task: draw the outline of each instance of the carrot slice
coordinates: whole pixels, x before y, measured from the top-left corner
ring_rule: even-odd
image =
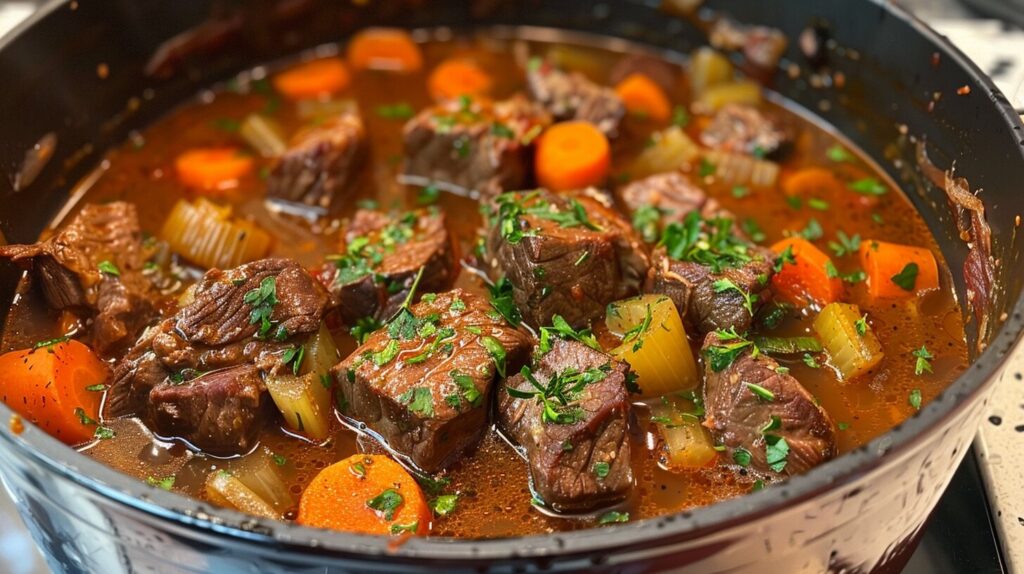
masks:
[[[432,514],[425,498],[416,481],[401,465],[384,455],[363,455],[359,453],[326,468],[317,475],[302,494],[297,522],[304,525],[365,534],[393,534],[412,533],[424,536],[429,530]]]
[[[202,148],[190,150],[181,154],[176,158],[175,165],[178,176],[182,183],[188,186],[211,192],[221,191],[237,187],[239,179],[251,172],[254,166],[254,160],[236,148]]]
[[[369,28],[355,35],[350,42],[348,49],[348,60],[351,67],[356,70],[369,69],[403,72],[415,72],[422,68],[423,60],[421,50],[408,33],[403,30],[390,28]]]
[[[931,251],[925,248],[896,244],[873,240],[862,241],[859,251],[860,261],[867,275],[868,290],[871,297],[896,299],[909,297],[939,288],[939,280],[937,263]]]
[[[344,62],[339,58],[327,58],[303,63],[277,75],[273,79],[273,85],[280,93],[292,100],[312,99],[330,95],[344,90],[350,84],[350,74]]]
[[[833,172],[819,167],[808,167],[800,170],[785,178],[782,183],[782,190],[788,197],[815,197],[830,196],[842,191],[843,185]]]
[[[630,113],[648,117],[658,122],[667,122],[672,113],[670,101],[661,87],[645,75],[638,73],[633,73],[628,76],[617,85],[615,90]]]
[[[98,358],[89,347],[77,341],[69,340],[35,348],[10,352],[0,356],[0,371],[3,375],[3,384],[0,388],[0,397],[9,407],[68,445],[76,445],[89,441],[96,432],[102,393],[109,371],[107,364]]]
[[[774,293],[784,300],[795,305],[804,306],[814,303],[823,306],[838,300],[843,296],[843,286],[841,278],[829,276],[829,269],[832,268],[830,258],[810,242],[800,237],[791,237],[778,242],[772,246],[772,250],[781,256],[771,282],[771,286]]]
[[[610,146],[606,136],[591,123],[580,121],[558,123],[545,131],[538,140],[535,162],[535,172],[540,185],[552,190],[566,190],[579,189],[602,183],[608,176],[611,161]]]
[[[452,99],[462,96],[469,96],[473,97],[487,95],[491,89],[493,83],[491,77],[473,61],[462,59],[448,59],[443,62],[432,71],[428,80],[428,88],[431,95],[435,100],[443,100]]]

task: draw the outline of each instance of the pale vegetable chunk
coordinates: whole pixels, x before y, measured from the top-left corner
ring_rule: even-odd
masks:
[[[630,171],[632,176],[639,179],[651,175],[678,170],[685,165],[694,162],[700,154],[700,148],[680,127],[674,126],[662,131],[654,133],[651,137],[651,145],[642,151],[634,162]]]
[[[179,200],[172,210],[160,234],[173,250],[191,262],[207,268],[230,268],[265,257],[269,252],[272,240],[268,233],[253,223],[232,217],[230,206],[221,206],[200,197],[194,202]]]
[[[274,455],[264,447],[255,452],[236,460],[229,461],[228,466],[231,474],[237,478],[258,497],[269,504],[279,514],[283,514],[294,506],[294,500],[280,474],[279,469],[286,464],[287,460],[282,457]]]
[[[732,64],[726,56],[711,48],[703,47],[696,50],[690,60],[690,83],[694,93],[703,94],[707,89],[717,85],[723,84],[731,81],[734,75],[734,69]]]
[[[290,428],[317,441],[328,439],[332,412],[331,394],[332,378],[328,372],[340,358],[333,339],[325,326],[321,325],[320,331],[315,335],[299,350],[289,351],[293,353],[301,352],[303,356],[296,359],[294,354],[284,357],[286,364],[290,363],[289,358],[299,362],[300,367],[297,375],[292,371],[269,375],[265,382],[272,399]]]
[[[205,486],[206,493],[210,501],[217,505],[235,509],[239,511],[270,519],[281,519],[282,515],[276,511],[273,506],[254,492],[228,471],[219,470],[212,473],[208,476]]]
[[[609,352],[614,356],[629,363],[636,375],[643,397],[656,397],[674,392],[692,389],[699,383],[697,367],[682,322],[673,302],[668,297],[661,295],[646,295],[609,304],[607,312],[606,324],[612,332],[623,337],[622,344]]]
[[[242,122],[239,129],[240,136],[255,150],[265,157],[276,157],[284,153],[287,148],[282,129],[278,123],[272,119],[256,114],[249,114]]]
[[[716,459],[718,454],[709,431],[701,425],[699,418],[695,415],[693,403],[673,396],[666,396],[651,407],[651,420],[655,422],[664,442],[667,467],[676,468],[696,468],[708,466]]]
[[[813,327],[829,356],[829,362],[844,381],[853,379],[869,371],[879,364],[884,356],[879,342],[857,305],[842,303],[831,303],[824,308],[814,320]]]
[[[706,89],[703,93],[694,103],[694,109],[703,112],[711,112],[716,111],[728,104],[758,105],[761,101],[762,97],[760,84],[747,80],[742,80],[712,86]]]

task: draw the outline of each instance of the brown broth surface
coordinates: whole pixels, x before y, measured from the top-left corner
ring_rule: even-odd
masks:
[[[766,246],[806,226],[812,217],[820,223],[825,236],[816,242],[821,248],[841,230],[850,235],[927,247],[940,259],[941,289],[916,300],[898,303],[871,301],[861,283],[850,288],[847,299],[869,314],[886,356],[872,374],[844,385],[828,367],[812,368],[799,361],[783,361],[843,428],[838,434],[840,452],[848,452],[881,434],[915,413],[907,398],[918,388],[925,403],[941,391],[968,365],[960,310],[953,293],[949,272],[924,221],[895,186],[875,204],[850,191],[821,199],[831,204],[828,210],[793,209],[779,188],[751,188],[743,198],[712,177],[701,186],[741,219],[753,218],[766,235]],[[190,148],[227,145],[245,146],[231,126],[251,112],[269,111],[291,134],[303,125],[292,103],[277,99],[262,81],[241,88],[234,82],[204,93],[109,153],[107,167],[78,203],[124,200],[137,205],[144,230],[156,235],[175,201],[195,196],[174,178],[174,157]],[[385,208],[414,207],[418,189],[397,183],[402,151],[402,120],[386,119],[374,111],[380,106],[407,102],[416,111],[429,104],[425,72],[403,75],[373,71],[355,73],[350,89],[340,96],[358,101],[369,134],[370,153],[347,201],[331,222],[312,228],[302,221],[274,215],[263,206],[264,179],[257,175],[244,179],[238,188],[218,199],[263,226],[277,238],[273,253],[313,266],[338,249],[338,229],[360,200],[373,200]],[[446,491],[461,494],[457,512],[433,522],[432,535],[467,537],[511,536],[593,526],[593,520],[549,516],[532,505],[525,461],[492,431],[474,453],[445,474],[452,480]],[[638,484],[633,497],[621,506],[636,520],[706,505],[750,491],[757,478],[729,464],[723,456],[716,467],[682,472],[662,469],[653,430],[642,407],[638,416],[641,438],[635,451]],[[118,433],[115,438],[83,447],[84,453],[137,478],[175,476],[174,491],[204,499],[203,482],[209,472],[232,463],[192,453],[181,444],[155,440],[142,423],[129,419],[105,422]],[[424,42],[425,71],[452,54],[468,54],[480,61],[496,80],[494,96],[500,98],[524,89],[522,64],[512,56],[517,46],[537,55],[552,51],[598,81],[608,83],[604,75],[619,54],[592,48],[498,40],[483,37]],[[338,421],[327,445],[312,445],[274,427],[263,432],[262,445],[288,461],[281,469],[295,500],[320,469],[357,452],[381,449]],[[762,104],[794,126],[799,137],[783,163],[781,178],[805,166],[819,165],[833,170],[846,182],[870,176],[885,180],[862,160],[840,163],[829,161],[824,152],[839,142],[833,135],[784,106]],[[2,350],[19,348],[54,335],[56,317],[39,309],[39,299],[28,292],[12,309]],[[477,201],[444,192],[438,204],[445,212],[463,254],[471,253],[481,221]],[[656,127],[636,118],[626,118],[624,134],[613,147],[618,182],[628,178],[628,166]],[[915,375],[912,351],[925,345],[934,353],[933,372]],[[786,335],[810,333],[810,316],[789,319],[777,332]],[[457,285],[486,295],[485,285],[473,272],[463,270]],[[689,95],[683,73],[671,96],[675,103],[687,104]],[[857,268],[856,256],[834,259],[841,272]],[[343,354],[356,346],[346,332],[335,333]],[[695,140],[705,119],[696,116],[686,129]],[[257,173],[264,173],[270,162],[259,157]]]

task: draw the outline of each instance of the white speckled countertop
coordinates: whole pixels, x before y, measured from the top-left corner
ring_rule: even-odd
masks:
[[[1010,572],[1024,573],[1024,465],[1024,458],[1018,454],[1024,439],[1024,347],[1017,349],[998,385],[988,413],[975,442],[992,509],[993,518],[999,528],[1006,565]],[[913,10],[970,55],[996,82],[1020,111],[1024,111],[1024,32],[1007,30],[1001,22],[978,20],[966,9],[952,0],[903,0],[898,3]],[[30,538],[11,499],[0,489],[0,574],[43,574],[49,571]],[[0,0],[0,36],[30,14],[40,2]]]

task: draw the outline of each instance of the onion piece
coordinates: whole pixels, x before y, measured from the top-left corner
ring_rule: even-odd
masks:
[[[666,396],[651,407],[652,420],[654,421],[663,440],[666,453],[666,462],[670,468],[698,468],[708,466],[716,460],[718,454],[709,431],[701,425],[700,421],[693,413],[695,409],[693,403],[674,396]]]
[[[160,233],[161,238],[168,242],[172,249],[193,263],[209,268],[230,268],[265,257],[269,251],[272,241],[270,235],[252,222],[233,218],[230,206],[220,206],[203,198],[199,198],[194,202],[179,200],[172,210]]]
[[[281,519],[282,515],[275,510],[273,506],[250,489],[243,482],[227,471],[220,470],[212,473],[208,476],[205,485],[206,494],[210,501],[217,505],[235,509],[250,514],[270,519]]]
[[[643,397],[655,397],[696,387],[700,380],[697,369],[679,313],[671,299],[663,295],[647,295],[612,303],[608,307],[606,323],[610,331],[624,337],[622,344],[610,351],[611,355],[630,364],[636,376]]]
[[[239,129],[240,136],[256,151],[264,157],[270,158],[277,157],[284,153],[287,149],[283,130],[277,122],[269,118],[256,114],[249,114],[242,122]]]

